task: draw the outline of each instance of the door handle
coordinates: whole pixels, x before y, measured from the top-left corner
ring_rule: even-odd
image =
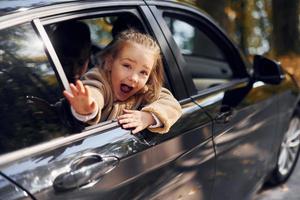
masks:
[[[224,124],[230,122],[233,117],[233,111],[231,108],[230,110],[223,112],[217,113],[216,117],[215,118],[215,122],[220,124]]]
[[[108,173],[112,170],[117,166],[119,162],[118,158],[113,156],[105,157],[101,157],[100,155],[93,153],[89,154],[86,154],[75,160],[71,163],[70,170],[57,176],[54,180],[53,185],[55,192],[61,192],[79,188],[83,186],[87,186],[87,184],[91,185],[91,186],[98,182],[104,175]]]

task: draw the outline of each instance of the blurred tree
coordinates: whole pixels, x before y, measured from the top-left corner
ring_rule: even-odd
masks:
[[[230,2],[231,1],[225,0],[212,1],[204,0],[197,0],[197,3],[200,7],[201,8],[211,15],[216,21],[224,27],[229,24],[228,18],[225,12],[225,8],[227,7]]]
[[[299,25],[299,8],[300,0],[288,0],[290,1],[282,0],[272,0],[272,12],[273,34],[273,41],[272,39],[274,49],[276,55],[287,55],[293,53],[300,54]]]

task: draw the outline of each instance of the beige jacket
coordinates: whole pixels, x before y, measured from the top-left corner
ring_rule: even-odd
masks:
[[[163,125],[162,127],[154,128],[148,128],[151,132],[164,133],[168,132],[171,126],[178,120],[182,113],[181,107],[177,100],[173,97],[170,91],[165,88],[162,88],[159,99],[147,105],[143,105],[144,100],[143,99],[144,95],[136,95],[123,102],[113,100],[113,94],[109,78],[111,76],[97,65],[84,75],[83,79],[83,83],[89,87],[92,96],[96,101],[98,105],[99,111],[95,118],[87,122],[90,124],[96,124],[108,120],[114,119],[118,116],[122,114],[123,109],[128,109],[135,110],[143,108],[140,110],[153,113],[159,119]]]

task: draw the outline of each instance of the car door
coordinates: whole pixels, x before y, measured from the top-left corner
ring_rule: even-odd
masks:
[[[13,182],[7,177],[3,174],[1,174],[0,177],[0,193],[1,199],[16,199],[31,200],[33,199],[31,195],[25,190],[17,185]]]
[[[186,93],[178,68],[154,19],[149,10],[142,1],[119,2],[90,2],[62,4],[27,11],[26,19],[23,15],[14,14],[10,16],[11,22],[6,21],[0,32],[2,47],[1,71],[0,75],[1,87],[1,94],[7,94],[0,99],[0,110],[4,114],[1,120],[1,142],[0,171],[37,199],[143,199],[147,198],[170,199],[178,198],[191,199],[205,199],[209,198],[214,176],[215,156],[212,141],[212,122],[206,113],[196,105]],[[167,85],[180,101],[183,109],[183,115],[168,133],[164,135],[153,134],[146,131],[133,135],[127,130],[122,129],[117,122],[110,121],[78,130],[69,129],[61,123],[59,115],[56,111],[55,107],[62,97],[61,85],[67,88],[68,82],[45,28],[65,20],[80,20],[89,24],[91,30],[102,27],[99,34],[104,37],[103,41],[98,34],[94,39],[104,45],[109,43],[107,37],[111,39],[110,18],[127,15],[133,16],[140,21],[146,31],[157,39],[162,49],[166,70]],[[46,51],[42,48],[45,44]]]
[[[275,90],[269,85],[259,82],[252,82],[247,73],[245,63],[237,50],[227,38],[224,34],[210,19],[199,12],[198,10],[170,3],[157,3],[158,10],[153,4],[149,2],[152,11],[160,23],[160,25],[177,59],[182,73],[190,93],[194,101],[209,114],[213,121],[213,134],[216,151],[216,177],[212,197],[214,199],[247,199],[252,192],[259,187],[265,177],[272,153],[272,145],[277,134],[278,119],[276,114],[277,110],[277,103],[274,98]]]

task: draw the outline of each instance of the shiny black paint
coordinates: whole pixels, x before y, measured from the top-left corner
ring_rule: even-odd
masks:
[[[240,88],[230,91],[224,91],[224,98],[211,108],[210,107],[208,112],[212,113],[214,120],[217,113],[225,106],[233,110],[233,115],[227,123],[215,123],[214,128],[214,133],[217,155],[217,167],[215,189],[224,191],[223,195],[214,192],[215,199],[225,198],[224,196],[229,199],[236,198],[241,198],[246,199],[249,193],[264,176],[266,168],[270,162],[268,158],[272,153],[271,146],[274,138],[273,135],[276,130],[276,126],[278,123],[276,114],[276,101],[270,101],[270,96],[274,95],[271,93],[267,96],[263,98],[258,98],[254,96],[256,91],[265,90],[266,94],[267,94],[269,86],[261,86],[261,88],[254,88],[236,105],[232,105],[225,103],[227,98],[238,98],[234,93],[238,94],[239,90],[248,89],[246,88]],[[226,96],[228,92],[230,95]]]
[[[32,199],[28,193],[10,180],[4,175],[1,172],[0,175],[0,193],[1,199],[13,199],[28,200],[32,200]]]
[[[204,125],[208,120],[207,116],[194,103],[188,103],[183,106],[185,113],[181,120],[172,130],[166,138],[148,135],[148,139],[141,135],[135,136],[117,126],[108,128],[108,131],[103,131],[99,134],[94,133],[73,143],[67,144],[57,148],[36,154],[30,158],[19,159],[18,164],[2,167],[2,171],[32,193],[38,199],[63,199],[67,198],[78,199],[94,199],[105,198],[114,199],[118,198],[125,199],[130,199],[137,196],[144,197],[149,196],[149,190],[154,197],[164,197],[164,199],[171,194],[165,192],[165,186],[170,190],[174,190],[180,188],[184,191],[194,188],[194,195],[201,197],[208,197],[206,192],[211,190],[214,174],[214,154],[211,135],[211,125]],[[117,167],[103,177],[97,183],[83,190],[84,186],[77,189],[75,188],[68,191],[54,191],[52,185],[53,181],[60,175],[69,171],[69,168],[73,161],[87,153],[92,153],[103,157],[114,156],[121,160]],[[154,140],[156,145],[151,148]],[[195,116],[192,121],[190,119],[191,116]],[[105,126],[100,129],[107,129]],[[175,195],[180,196],[181,192]]]
[[[233,81],[226,86],[224,85],[219,88],[208,89],[203,91],[199,91],[199,94],[192,96],[193,100],[210,116],[213,121],[213,134],[216,153],[216,176],[212,195],[212,199],[246,199],[251,198],[251,194],[257,190],[261,185],[270,171],[274,168],[282,136],[287,127],[279,129],[281,125],[287,126],[291,114],[288,114],[286,109],[280,110],[286,114],[286,119],[282,124],[282,119],[278,117],[279,107],[280,104],[290,105],[277,100],[280,93],[277,89],[279,86],[271,86],[257,80],[254,74],[253,78],[237,79],[241,81]],[[232,58],[236,58],[233,64],[237,67],[245,69],[245,64],[238,60],[235,48],[226,44],[227,38],[220,32],[214,29],[213,33],[217,39],[223,38],[223,44],[227,54]],[[184,66],[185,63],[172,37],[170,37],[165,25],[161,22],[161,26],[165,33],[172,50],[176,56],[177,62]],[[265,60],[269,62],[256,62],[256,67],[264,67],[264,74],[269,67],[264,64],[276,65],[270,67],[276,70],[277,65],[266,59],[260,57],[260,61]],[[157,3],[162,9],[168,11],[173,6],[177,9],[185,10],[185,8],[178,7],[168,3]],[[286,95],[292,105],[290,110],[294,110],[297,100],[298,91],[295,96],[291,95]],[[279,84],[282,79],[282,75],[278,72],[274,73],[274,78],[279,77],[271,84]],[[182,68],[182,72],[184,75],[186,83],[191,84],[189,76]],[[199,19],[204,26],[212,26],[204,22]],[[240,73],[238,77],[247,77]],[[294,89],[290,84],[289,90]],[[288,80],[285,80],[283,84],[287,84]],[[157,11],[156,16],[161,14]],[[151,9],[155,12],[155,7]],[[194,94],[193,90],[188,90]],[[258,66],[259,63],[264,66]],[[197,13],[200,17],[204,17]]]
[[[288,77],[281,85],[273,86],[258,82],[253,82],[246,73],[245,64],[235,48],[221,31],[207,18],[203,19],[211,27],[211,31],[216,31],[216,38],[224,43],[224,48],[229,48],[234,54],[232,63],[241,68],[240,78],[222,86],[208,89],[197,93],[189,76],[176,46],[170,35],[167,34],[164,25],[160,24],[161,17],[153,2],[149,1],[149,9],[140,1],[131,5],[141,5],[139,9],[144,18],[148,20],[147,24],[160,44],[167,66],[166,70],[170,84],[175,95],[181,102],[184,114],[167,135],[157,135],[145,131],[136,135],[131,135],[129,131],[121,129],[115,121],[94,127],[90,127],[78,135],[57,139],[56,143],[46,144],[30,149],[32,154],[24,154],[24,150],[0,157],[0,167],[1,171],[29,191],[38,199],[247,199],[263,183],[264,179],[275,165],[280,143],[290,117],[293,113],[298,101],[298,89]],[[92,183],[79,185],[68,190],[54,190],[53,183],[61,175],[69,172],[73,163],[90,153],[100,158],[111,157],[117,158],[112,170],[97,177]],[[199,12],[181,5],[157,2],[161,5],[187,10],[197,14]],[[4,183],[0,191],[8,187],[14,188],[9,191],[14,192],[17,187],[12,185],[1,177],[0,182]],[[53,15],[62,12],[64,6],[62,3],[61,10],[51,11]],[[78,6],[72,3],[74,10],[80,10]],[[122,1],[123,6],[128,2]],[[110,7],[106,2],[105,7]],[[5,158],[10,158],[8,162]]]

